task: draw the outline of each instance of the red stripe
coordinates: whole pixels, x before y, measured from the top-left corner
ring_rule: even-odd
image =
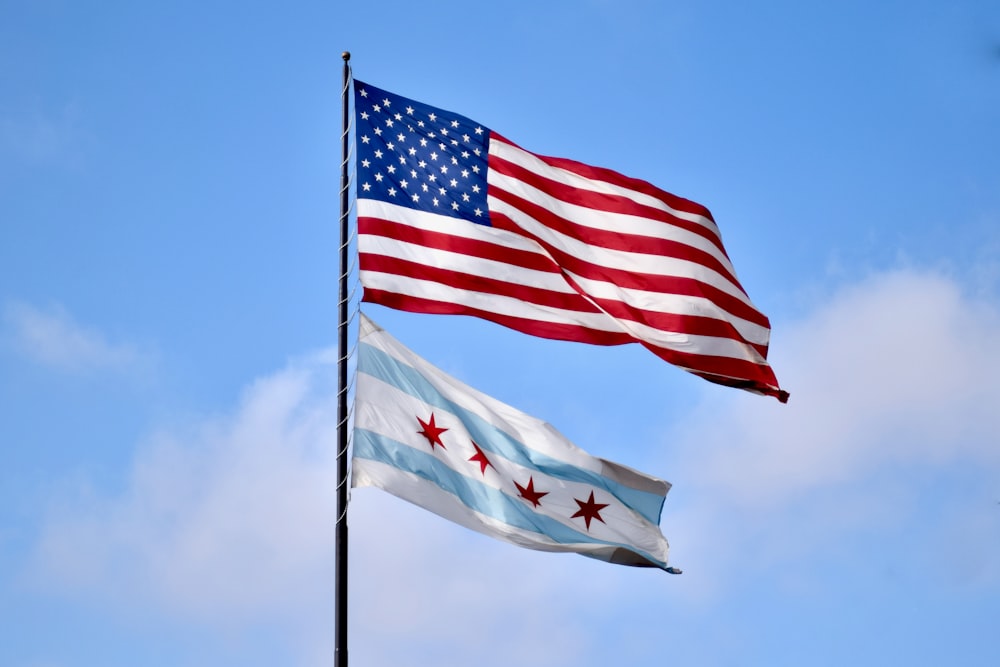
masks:
[[[623,332],[609,332],[590,329],[576,325],[555,323],[500,314],[449,302],[444,302],[365,287],[363,294],[363,301],[410,312],[436,314],[467,315],[485,319],[520,332],[548,339],[595,344],[605,346],[628,344],[635,342],[634,338]]]
[[[537,305],[584,313],[601,313],[594,305],[578,294],[554,291],[505,281],[395,257],[366,252],[359,252],[359,266],[362,271],[371,271],[401,276],[405,278],[425,280],[467,291],[502,296]]]
[[[712,243],[720,253],[729,258],[715,228],[707,228],[702,224],[682,219],[656,208],[638,203],[624,196],[591,191],[566,185],[517,164],[496,156],[490,156],[489,169],[525,183],[559,200],[599,211],[645,218],[652,221],[661,222],[697,235]],[[634,235],[627,235],[643,244],[657,242],[670,243],[659,238]],[[584,228],[587,234],[599,238],[599,230]],[[612,247],[611,241],[596,241],[597,245]],[[490,185],[489,194],[496,194],[497,187]],[[602,232],[613,240],[617,236],[611,232]],[[642,246],[634,250],[640,252],[656,252],[650,249],[643,251]],[[724,267],[720,271],[728,276],[729,270]],[[580,238],[584,234],[569,234]],[[711,261],[717,263],[717,259],[712,256]]]
[[[358,216],[358,229],[359,235],[381,236],[422,246],[467,255],[481,257],[524,268],[553,273],[562,273],[556,263],[542,252],[535,253],[519,249],[441,232],[425,230],[382,218]],[[474,223],[456,219],[448,219],[456,225],[470,225]],[[517,231],[519,236],[524,236],[523,232]]]
[[[703,376],[716,376],[716,382],[725,383],[740,380],[748,381],[762,392],[776,395],[777,381],[771,368],[765,364],[757,364],[748,361],[726,357],[688,353],[659,347],[642,341],[642,345],[664,360]]]

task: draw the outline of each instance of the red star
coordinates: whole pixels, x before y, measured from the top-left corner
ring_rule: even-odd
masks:
[[[481,473],[485,476],[485,471],[487,467],[494,467],[485,454],[474,440],[471,442],[477,453],[467,460],[479,463],[481,469]]]
[[[436,427],[434,414],[432,413],[428,422],[426,423],[417,416],[417,420],[423,428],[418,433],[426,438],[430,444],[432,451],[435,445],[439,445],[443,449],[447,449],[441,440],[440,434],[448,430],[447,428]]]
[[[539,492],[534,489],[533,482],[533,477],[530,477],[526,487],[523,487],[515,481],[514,483],[518,490],[521,497],[527,501],[532,503],[534,507],[538,507],[540,504],[540,499],[548,494],[548,492]]]
[[[589,532],[590,523],[593,518],[605,523],[599,512],[609,504],[595,503],[594,491],[591,491],[589,499],[585,502],[574,498],[580,509],[570,518],[583,517],[585,521],[587,529]]]

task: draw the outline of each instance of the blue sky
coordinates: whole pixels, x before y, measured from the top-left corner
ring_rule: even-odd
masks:
[[[586,450],[672,481],[661,524],[682,577],[523,550],[466,531],[371,488],[353,492],[351,511],[351,665],[776,665],[995,664],[1000,651],[1000,351],[1000,6],[990,1],[801,3],[667,2],[632,0],[470,3],[163,3],[6,0],[0,7],[0,663],[17,667],[332,664],[335,372],[341,51],[350,49],[357,78],[483,122],[530,150],[618,169],[710,207],[744,286],[773,323],[771,362],[792,399],[786,404],[708,384],[663,363],[638,347],[602,348],[533,339],[484,322],[365,308],[369,315],[415,351],[479,389],[550,422]]]

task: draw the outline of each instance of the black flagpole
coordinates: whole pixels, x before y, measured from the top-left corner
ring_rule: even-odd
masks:
[[[335,617],[335,667],[348,667],[348,616],[347,612],[348,592],[348,535],[347,514],[348,492],[348,414],[347,410],[348,312],[348,250],[349,240],[348,217],[349,193],[348,152],[349,114],[350,53],[346,51],[341,55],[344,61],[342,98],[343,112],[342,157],[340,235],[340,263],[338,329],[338,434],[337,467],[337,517],[335,535],[335,588],[336,594]]]

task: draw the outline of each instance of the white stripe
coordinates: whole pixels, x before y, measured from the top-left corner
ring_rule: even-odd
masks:
[[[526,268],[499,261],[468,254],[438,249],[372,234],[364,234],[359,237],[358,245],[359,253],[378,255],[403,259],[418,263],[436,267],[445,267],[449,270],[503,281],[508,283],[553,291],[566,294],[575,294],[576,292],[559,273]]]
[[[352,485],[356,487],[368,486],[382,489],[464,527],[499,538],[517,545],[543,551],[558,552],[582,552],[587,547],[597,547],[601,545],[582,545],[558,543],[542,534],[522,530],[479,513],[459,502],[449,493],[415,475],[383,463],[365,459],[354,459],[352,463]]]
[[[587,178],[567,170],[549,165],[533,154],[518,147],[502,141],[490,141],[489,153],[523,167],[528,170],[570,187],[626,197],[639,204],[659,209],[675,217],[706,227],[714,236],[719,237],[717,225],[710,219],[700,215],[675,209],[661,201],[644,193],[603,181]]]
[[[365,270],[360,272],[361,283],[367,288],[376,289],[407,296],[454,304],[506,316],[523,318],[551,323],[572,325],[596,331],[623,332],[621,325],[613,318],[601,313],[586,313],[540,305],[507,296],[461,289],[431,281],[388,273]]]
[[[378,218],[401,223],[413,228],[481,241],[504,247],[517,249],[547,256],[546,252],[535,241],[516,233],[447,216],[371,199],[359,198],[357,202],[358,216]]]

